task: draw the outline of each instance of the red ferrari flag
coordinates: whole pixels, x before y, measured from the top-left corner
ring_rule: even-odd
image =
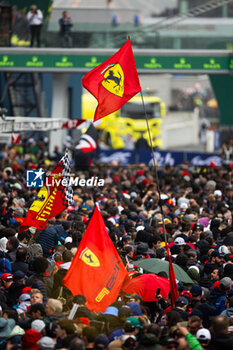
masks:
[[[48,220],[56,216],[66,209],[65,208],[73,204],[73,191],[70,185],[70,163],[68,155],[68,151],[59,162],[56,168],[54,169],[49,177],[43,177],[45,172],[41,169],[37,170],[31,170],[27,171],[27,184],[29,185],[30,176],[34,176],[33,183],[37,183],[35,182],[40,179],[43,186],[40,190],[36,198],[32,204],[28,212],[27,216],[22,223],[20,227],[19,234],[23,231],[28,229],[28,227],[34,227],[43,230],[46,226]]]
[[[107,307],[116,300],[124,280],[128,274],[121,259],[110,238],[107,231],[101,214],[98,208],[96,206],[95,210],[80,244],[70,267],[62,283],[71,291],[73,295],[82,294],[86,297],[88,307],[91,311],[100,312],[104,312]]]
[[[94,121],[98,120],[118,110],[119,109],[136,94],[141,91],[141,88],[138,76],[130,39],[122,46],[120,50],[104,62],[86,74],[82,80],[82,85],[98,100],[98,105],[95,112]]]

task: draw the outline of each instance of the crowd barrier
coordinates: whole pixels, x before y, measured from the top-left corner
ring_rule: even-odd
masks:
[[[167,164],[172,165],[178,165],[186,161],[192,166],[208,166],[212,165],[221,166],[222,162],[221,157],[218,153],[198,153],[194,152],[174,151],[165,150],[167,151],[155,151],[154,154],[156,162],[159,166],[163,166]],[[111,163],[114,161],[116,161],[123,165],[133,164],[144,163],[149,166],[152,165],[152,154],[150,150],[142,150],[138,151],[132,150],[98,150],[96,157],[98,158],[98,162],[107,163]]]

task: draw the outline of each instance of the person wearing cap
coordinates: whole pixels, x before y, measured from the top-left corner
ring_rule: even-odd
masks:
[[[134,337],[136,341],[136,338],[139,334],[143,327],[142,326],[138,318],[134,317],[128,317],[125,322],[124,325],[124,333],[120,338],[110,342],[109,346],[109,350],[112,350],[117,348],[121,348],[122,345],[127,338],[126,336],[130,337]]]
[[[0,278],[2,286],[3,286],[3,291],[6,296],[8,292],[8,290],[13,283],[13,275],[9,273],[5,273],[3,274],[2,274]]]
[[[174,306],[173,310],[178,312],[183,320],[183,321],[187,321],[188,319],[189,314],[188,314],[187,310],[189,302],[188,301],[185,297],[181,296],[175,301],[175,308]]]
[[[94,349],[97,350],[102,350],[107,349],[109,343],[109,339],[108,338],[105,334],[101,333],[100,334],[99,333],[95,339],[94,344]]]
[[[25,280],[25,274],[21,271],[19,270],[13,274],[13,283],[7,288],[7,292],[5,294],[7,298],[7,303],[10,307],[15,306],[19,297],[22,293],[22,291],[25,286],[26,281]]]
[[[200,235],[203,233],[204,229],[204,225],[200,222],[198,222],[194,224],[192,229],[193,233],[195,236],[198,242],[200,239]]]
[[[44,321],[40,319],[36,319],[32,321],[31,325],[31,329],[37,330],[39,332],[43,335],[45,335],[45,327],[46,325]]]
[[[222,191],[220,190],[215,190],[214,193],[215,201],[218,202],[222,201]]]
[[[39,349],[42,350],[51,350],[55,349],[55,344],[52,338],[51,338],[47,336],[43,336],[37,343],[39,345]]]
[[[182,254],[191,248],[186,244],[186,243],[183,237],[179,236],[177,237],[176,237],[174,241],[174,245],[171,246],[170,250],[172,255],[179,255],[181,252]]]
[[[176,216],[181,216],[181,217],[185,215],[187,210],[189,207],[188,203],[190,202],[189,201],[185,202],[178,203],[178,210],[177,208],[174,214]]]
[[[210,343],[211,338],[211,334],[209,330],[205,328],[202,328],[198,330],[196,334],[196,337],[199,342],[202,346],[204,348],[208,348],[209,343]]]
[[[192,299],[190,303],[190,307],[193,309],[198,307],[201,303],[202,298],[203,296],[203,292],[201,286],[200,286],[197,284],[192,286],[190,291],[192,295]]]
[[[118,317],[118,324],[114,331],[109,335],[109,341],[112,342],[112,341],[120,338],[124,333],[124,326],[125,322],[128,317],[132,316],[132,313],[131,308],[126,305],[124,305],[119,308]]]
[[[136,258],[135,256],[134,260],[137,260],[149,258],[149,253],[150,253],[148,244],[143,242],[142,242],[138,244],[136,248]]]

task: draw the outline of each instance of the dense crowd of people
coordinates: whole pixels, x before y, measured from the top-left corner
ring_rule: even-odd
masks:
[[[178,166],[165,166],[156,170],[143,164],[124,166],[117,164],[94,164],[86,171],[76,172],[76,176],[88,178],[94,176],[105,179],[104,187],[74,187],[74,204],[49,222],[43,231],[31,227],[19,234],[19,228],[37,195],[37,189],[26,187],[26,170],[42,168],[48,172],[56,167],[59,154],[49,157],[45,140],[34,143],[32,139],[25,148],[20,145],[2,147],[0,154],[0,305],[0,349],[59,349],[82,350],[87,349],[160,350],[171,349],[200,350],[233,349],[233,241],[232,218],[233,205],[232,164],[222,166],[192,167],[185,163]],[[121,293],[115,302],[100,314],[89,309],[84,295],[74,295],[61,283],[67,272],[91,217],[97,202],[109,235],[132,278],[149,272],[136,266],[138,260],[154,258],[167,260],[165,245],[168,241],[173,262],[181,267],[193,282],[188,284],[176,279],[179,296],[172,306],[169,293],[166,301],[160,293],[151,301],[145,301],[141,295]],[[74,303],[79,305],[73,317],[69,317]],[[157,275],[168,278],[167,272],[161,271]]]

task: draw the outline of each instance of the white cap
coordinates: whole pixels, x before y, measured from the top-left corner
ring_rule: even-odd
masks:
[[[45,336],[46,337],[42,337],[37,343],[41,348],[52,349],[56,348],[55,347],[55,343],[54,343],[52,338]]]
[[[138,232],[142,230],[145,230],[145,227],[141,225],[140,225],[136,227],[136,232]]]
[[[113,223],[113,225],[116,225],[116,222],[114,218],[112,217],[108,218],[107,221],[109,221]]]
[[[42,332],[45,327],[45,322],[43,320],[37,319],[33,321],[32,321],[31,325],[31,329],[33,329],[39,332]]]
[[[34,139],[33,138],[29,138],[28,143],[36,144],[34,143],[36,143]]]
[[[204,341],[211,340],[211,334],[209,330],[205,328],[202,328],[198,330],[196,334],[196,337],[198,341]]]
[[[228,250],[227,246],[223,245],[221,246],[220,246],[218,250],[219,254],[225,254],[223,255],[229,254],[229,250]]]
[[[215,190],[214,193],[214,197],[221,197],[222,195],[222,194],[221,190]]]
[[[177,237],[174,242],[174,244],[179,246],[184,245],[185,245],[185,240],[181,237]]]
[[[167,195],[162,193],[160,196],[161,200],[165,200],[169,198]]]
[[[65,245],[67,243],[72,243],[72,237],[69,236],[65,238],[65,243],[64,241]]]
[[[188,209],[188,207],[187,203],[183,202],[182,202],[179,207],[181,209]]]
[[[188,206],[189,201],[190,200],[184,197],[180,197],[177,201],[178,206],[180,207],[181,205],[181,203],[186,203]]]
[[[7,251],[6,246],[6,244],[8,240],[6,237],[2,237],[0,240],[0,250],[4,252],[6,252]]]

